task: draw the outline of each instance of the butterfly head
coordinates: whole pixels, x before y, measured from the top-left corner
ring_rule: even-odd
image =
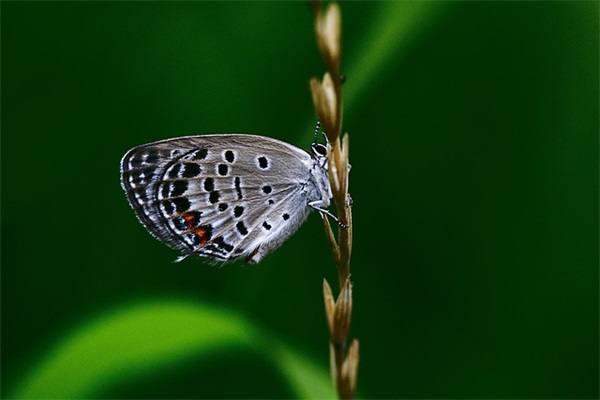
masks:
[[[327,146],[323,144],[317,143],[313,143],[311,146],[312,156],[313,158],[319,166],[326,169],[327,165]]]

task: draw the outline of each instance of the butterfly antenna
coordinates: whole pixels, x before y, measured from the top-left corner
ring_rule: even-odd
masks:
[[[314,143],[317,144],[318,142],[318,134],[320,130],[320,122],[321,121],[317,120],[316,125],[314,132]]]

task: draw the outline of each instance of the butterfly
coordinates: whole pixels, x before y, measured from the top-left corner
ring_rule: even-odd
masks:
[[[177,261],[193,255],[220,262],[227,262],[243,259],[246,263],[255,264],[277,248],[298,229],[313,209],[325,216],[332,196],[327,169],[327,147],[316,142],[312,144],[310,153],[277,139],[252,134],[210,134],[174,138],[134,147],[125,154],[121,161],[121,185],[138,219],[152,235],[172,248],[183,252]]]

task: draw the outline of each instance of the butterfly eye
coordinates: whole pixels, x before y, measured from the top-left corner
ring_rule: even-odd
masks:
[[[326,156],[327,156],[327,149],[325,145],[321,144],[313,144],[312,147],[313,152],[315,155]]]

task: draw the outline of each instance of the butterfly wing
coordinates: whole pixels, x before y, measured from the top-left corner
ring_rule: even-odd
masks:
[[[313,172],[314,162],[307,152],[275,139],[254,135],[227,134],[184,137],[152,143],[134,148],[123,157],[121,164],[121,182],[130,204],[141,222],[153,236],[185,254],[195,254],[224,262],[246,257],[248,262],[257,262],[276,248],[299,227],[310,211],[308,203],[313,192],[306,190],[314,186]]]

